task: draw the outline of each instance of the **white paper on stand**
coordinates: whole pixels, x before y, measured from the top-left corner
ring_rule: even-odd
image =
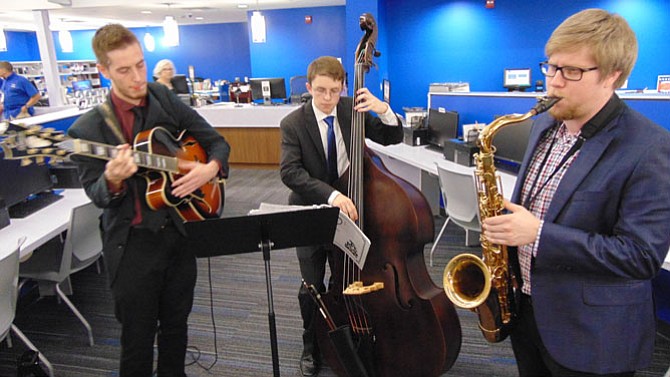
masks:
[[[363,269],[371,243],[369,239],[351,219],[347,215],[340,211],[334,237],[333,243],[346,253],[348,257],[352,259],[360,269]],[[259,208],[249,212],[250,215],[295,211],[306,210],[331,207],[327,205],[313,205],[309,206],[291,205],[286,205],[266,203],[261,203]]]
[[[346,253],[355,263],[362,270],[364,266],[371,243],[369,239],[351,219],[347,215],[340,211],[337,226],[333,243]]]

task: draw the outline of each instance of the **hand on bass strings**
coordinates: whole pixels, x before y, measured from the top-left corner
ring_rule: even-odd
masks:
[[[372,111],[378,114],[383,114],[388,110],[389,106],[388,104],[380,100],[376,97],[366,88],[362,88],[357,91],[355,99],[356,103],[354,109],[359,112],[363,112]]]
[[[115,157],[106,163],[105,167],[104,176],[108,183],[116,189],[120,189],[124,180],[135,174],[137,172],[138,168],[133,158],[133,152],[128,144],[123,144],[116,147],[117,153]]]
[[[342,194],[338,194],[333,201],[332,205],[338,208],[348,216],[351,220],[356,221],[358,220],[358,215],[357,210],[352,200],[346,196]]]
[[[523,206],[512,203],[504,199],[504,207],[511,213],[490,217],[485,219],[482,224],[482,229],[487,240],[494,244],[513,246],[518,246],[528,244],[534,242],[537,236],[541,221],[537,218]]]
[[[178,167],[180,171],[187,171],[187,173],[172,183],[172,194],[180,198],[184,197],[201,187],[215,177],[219,171],[219,164],[215,161],[211,161],[206,164],[187,160],[178,160]]]

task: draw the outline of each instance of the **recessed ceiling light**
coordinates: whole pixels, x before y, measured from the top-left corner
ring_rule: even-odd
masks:
[[[237,7],[239,9],[247,9],[249,6],[246,4],[238,4]]]
[[[142,10],[141,13],[144,14],[151,14],[153,13],[149,10]]]
[[[204,18],[205,17],[201,17],[199,16],[194,18],[197,20],[203,20]]]

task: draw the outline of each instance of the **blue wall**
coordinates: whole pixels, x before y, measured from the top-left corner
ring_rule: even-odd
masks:
[[[145,50],[145,59],[147,64],[148,76],[150,80],[154,66],[161,59],[169,59],[173,61],[179,74],[187,74],[189,65],[193,65],[197,76],[214,80],[225,79],[233,81],[234,77],[251,76],[251,66],[246,23],[227,23],[225,24],[188,25],[180,26],[180,46],[174,47],[167,47],[162,44],[163,30],[159,27],[135,28],[131,29],[136,35],[142,44],[145,33],[149,32],[153,35],[156,43],[155,51],[151,52]],[[19,32],[7,31],[8,47],[8,52],[0,52],[0,60],[19,61],[36,61],[40,60],[39,48],[35,32]],[[95,30],[71,31],[74,46],[73,53],[62,53],[57,32],[52,33],[57,60],[96,60],[91,44]]]
[[[482,0],[439,1],[435,0],[406,1],[402,0],[386,0],[385,23],[394,26],[388,28],[389,57],[388,68],[393,91],[391,102],[396,111],[403,106],[426,106],[428,85],[433,82],[469,82],[471,91],[502,91],[502,74],[504,68],[531,67],[533,80],[543,79],[537,64],[545,59],[544,45],[555,27],[566,18],[580,10],[592,7],[602,8],[621,14],[630,24],[636,33],[640,47],[638,61],[629,81],[628,88],[656,88],[657,75],[670,73],[670,51],[667,47],[666,37],[670,28],[670,19],[656,15],[670,14],[670,2],[665,0],[589,1],[532,1],[516,0],[498,1],[494,9],[486,9]]]
[[[306,75],[308,64],[317,57],[326,55],[344,58],[345,50],[345,37],[343,31],[345,26],[344,7],[323,7],[260,11],[265,16],[266,26],[266,43],[250,43],[251,63],[251,77],[284,77],[288,89],[289,81],[292,76]],[[312,16],[312,24],[306,24],[304,20],[306,15]],[[252,41],[250,28],[247,33],[248,40]],[[248,15],[250,24],[251,11]]]
[[[7,51],[0,52],[0,60],[16,62],[21,61],[35,61],[40,60],[40,56],[36,36],[34,32],[5,31],[5,34],[7,42]]]
[[[399,113],[405,106],[426,106],[428,86],[431,82],[469,82],[472,91],[502,91],[502,69],[509,67],[531,67],[533,79],[543,79],[537,65],[544,59],[544,45],[551,32],[563,19],[580,10],[591,7],[598,7],[623,14],[637,34],[640,47],[638,61],[629,81],[629,88],[655,88],[658,74],[670,74],[670,52],[665,38],[670,30],[670,18],[656,16],[670,13],[670,3],[666,0],[582,0],[573,2],[542,0],[537,1],[511,0],[499,1],[494,9],[486,9],[483,0],[355,0],[344,6],[273,10],[263,10],[267,26],[267,43],[252,44],[248,23],[180,26],[182,44],[178,47],[163,47],[160,42],[162,32],[160,28],[143,28],[133,29],[141,41],[147,29],[155,36],[157,47],[155,53],[145,52],[149,71],[161,58],[170,58],[176,63],[178,72],[186,74],[188,65],[194,65],[197,77],[232,80],[236,77],[252,77],[279,76],[288,79],[292,76],[305,74],[308,63],[321,54],[341,57],[350,76],[353,69],[354,51],[363,34],[358,27],[358,18],[362,12],[370,12],[377,18],[379,31],[377,49],[383,54],[374,61],[378,65],[366,77],[366,84],[376,95],[380,95],[379,84],[384,77],[391,81],[391,105]],[[7,32],[9,52],[0,52],[0,58],[12,61],[39,60],[39,53],[34,33]],[[93,31],[72,32],[76,52],[69,54],[57,53],[58,59],[94,59],[90,44]],[[311,26],[304,23],[305,14],[314,17]],[[55,37],[56,50],[61,49]]]

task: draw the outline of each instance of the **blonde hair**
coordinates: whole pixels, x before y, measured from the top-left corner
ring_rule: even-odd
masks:
[[[630,74],[636,62],[638,50],[638,46],[635,34],[625,19],[619,15],[600,9],[586,9],[569,17],[554,30],[545,47],[545,53],[547,57],[558,52],[573,52],[585,47],[589,49],[598,68],[601,79],[612,73],[620,71],[621,75],[614,84],[615,89],[621,87]]]
[[[168,59],[163,59],[156,63],[156,64],[153,70],[153,76],[155,77],[159,77],[162,70],[168,67],[170,67],[173,69],[173,73],[176,74],[176,69],[172,61]]]

